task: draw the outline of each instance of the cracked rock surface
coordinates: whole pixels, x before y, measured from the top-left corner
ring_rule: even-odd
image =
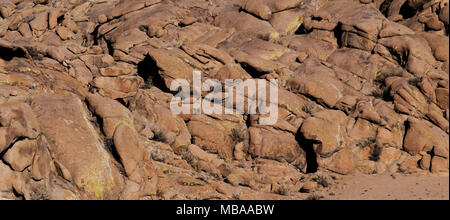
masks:
[[[0,0],[0,199],[129,199],[308,199],[309,193],[318,192],[338,182],[343,176],[371,174],[422,176],[446,176],[449,172],[449,0]],[[278,122],[270,126],[259,125],[259,115],[242,114],[224,115],[173,115],[170,109],[170,102],[175,93],[169,89],[174,79],[185,79],[192,83],[194,70],[201,70],[203,78],[212,78],[224,83],[226,79],[279,79]]]

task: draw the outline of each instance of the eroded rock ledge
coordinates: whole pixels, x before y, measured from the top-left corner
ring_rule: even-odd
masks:
[[[0,199],[306,199],[308,194],[334,183],[342,175],[363,174],[449,175],[449,59],[448,40],[449,9],[448,0],[207,0],[0,0]],[[169,104],[173,94],[168,89],[175,78],[192,79],[192,70],[201,70],[204,77],[217,79],[222,82],[226,79],[279,79],[279,121],[273,126],[258,126],[259,115],[172,115]]]

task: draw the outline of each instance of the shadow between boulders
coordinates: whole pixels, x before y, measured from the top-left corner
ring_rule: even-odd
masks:
[[[307,168],[306,173],[316,173],[318,169],[317,155],[315,151],[314,150],[314,144],[318,144],[313,140],[310,140],[306,139],[299,129],[295,137],[300,146],[305,152],[306,156]]]
[[[20,57],[24,58],[27,57],[26,53],[22,48],[8,47],[4,47],[0,45],[0,59],[2,59],[6,61],[10,61],[15,57]]]
[[[165,82],[164,80],[159,74],[160,69],[158,67],[156,61],[152,59],[149,55],[146,55],[145,59],[139,63],[138,62],[137,71],[138,75],[143,78],[145,82],[143,86],[143,89],[148,89],[154,86],[167,93],[172,93],[167,87]]]

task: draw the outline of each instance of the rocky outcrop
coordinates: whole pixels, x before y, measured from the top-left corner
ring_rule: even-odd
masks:
[[[80,99],[68,96],[50,95],[43,95],[35,98],[32,105],[42,130],[42,142],[48,150],[52,158],[58,162],[58,166],[62,171],[63,177],[69,177],[68,181],[72,182],[86,193],[86,198],[111,199],[118,196],[123,187],[123,180],[118,169],[114,165],[112,159],[108,154],[98,134],[90,122],[87,114]],[[43,168],[37,167],[36,169],[40,170]],[[36,165],[41,166],[38,162]]]
[[[137,0],[67,1],[0,0],[0,199],[286,199],[307,199],[309,194],[326,188],[342,175],[363,174],[413,175],[420,176],[449,175],[449,94],[448,1],[384,0],[377,1],[327,0],[241,0],[219,1],[165,0]],[[171,101],[177,92],[169,90],[175,79],[185,79],[192,85],[194,70],[200,71],[202,80],[215,79],[223,86],[228,79],[249,79],[278,80],[278,119],[274,125],[259,125],[263,115],[250,114],[248,106],[241,113],[225,114],[172,114]],[[199,99],[208,101],[207,92],[202,92]],[[223,98],[224,89],[214,93]]]

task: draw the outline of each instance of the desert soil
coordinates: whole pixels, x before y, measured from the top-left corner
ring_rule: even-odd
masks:
[[[359,176],[345,177],[339,182],[338,187],[333,189],[334,196],[328,194],[324,198],[332,200],[449,200],[449,177],[429,177],[397,176],[393,177],[388,175],[373,175],[369,176],[365,175],[357,175]]]
[[[319,199],[448,199],[448,177],[436,177],[440,173],[449,174],[449,136],[450,132],[449,85],[449,0],[0,0],[0,200],[250,200]],[[276,123],[262,125],[267,116],[254,113],[250,107],[231,115],[186,112],[176,115],[170,105],[177,91],[171,89],[179,79],[196,85],[193,73],[200,71],[202,81],[213,79],[222,85],[201,93],[200,100],[206,108],[211,103],[211,96],[217,101],[234,96],[223,89],[229,80],[249,83],[278,81],[278,100],[270,99],[270,104],[278,103],[278,108],[270,108]],[[265,93],[260,83],[257,88],[237,95],[232,105],[240,106],[238,100],[252,103],[251,97],[259,98],[255,106],[267,104],[258,97]],[[184,96],[183,104],[191,105],[194,98]],[[198,94],[189,87],[187,94]]]

